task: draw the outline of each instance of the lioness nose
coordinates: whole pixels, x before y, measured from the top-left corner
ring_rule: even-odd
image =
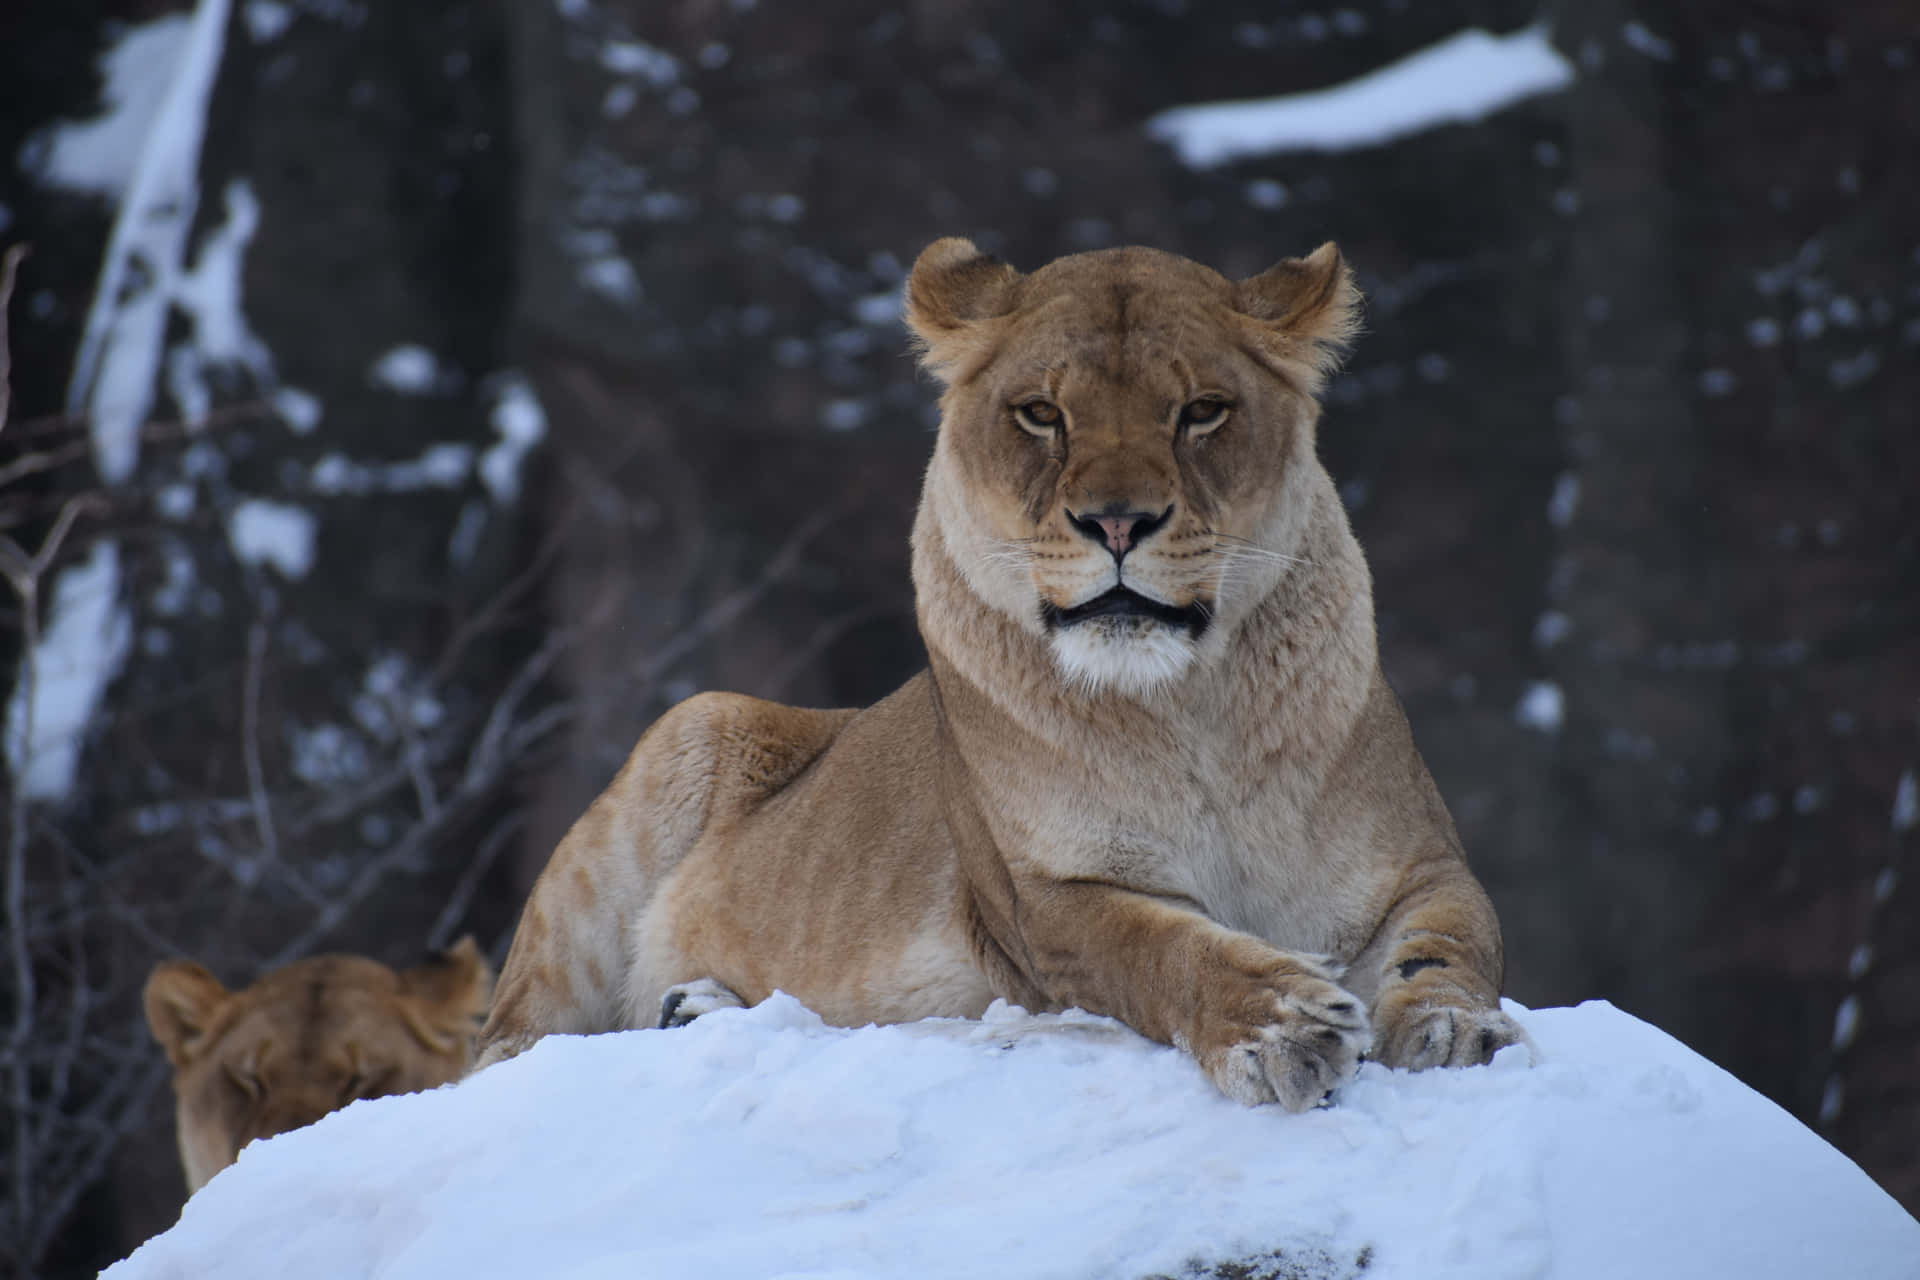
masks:
[[[1171,514],[1171,506],[1157,516],[1145,511],[1127,510],[1119,503],[1111,503],[1100,510],[1077,513],[1068,507],[1066,514],[1071,524],[1085,536],[1105,545],[1118,562],[1132,549],[1164,525]]]

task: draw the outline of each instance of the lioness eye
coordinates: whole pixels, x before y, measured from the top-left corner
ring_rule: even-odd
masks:
[[[342,1088],[342,1101],[382,1096],[386,1093],[395,1073],[395,1068],[362,1067],[355,1070]]]
[[[1024,430],[1036,435],[1051,436],[1063,422],[1063,411],[1056,405],[1044,400],[1035,399],[1023,403],[1015,407],[1016,418]]]
[[[1206,430],[1219,426],[1228,415],[1229,407],[1226,401],[1213,397],[1202,397],[1186,405],[1181,412],[1179,422],[1182,427],[1192,430]]]
[[[259,1081],[252,1073],[241,1067],[228,1063],[224,1069],[230,1081],[250,1098],[257,1098],[261,1091]]]

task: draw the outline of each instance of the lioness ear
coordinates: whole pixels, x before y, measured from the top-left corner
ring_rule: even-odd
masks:
[[[916,260],[905,287],[906,319],[919,344],[925,368],[944,379],[971,355],[985,350],[985,344],[967,339],[979,322],[1005,314],[1013,304],[1013,285],[1020,275],[1012,266],[981,252],[969,239],[950,237],[933,242]]]
[[[149,977],[144,992],[144,1009],[152,1032],[175,1068],[187,1065],[205,1046],[205,1039],[217,1013],[231,997],[227,990],[204,966],[188,961],[173,961],[158,966]]]
[[[1335,367],[1358,331],[1361,296],[1337,246],[1328,241],[1306,258],[1286,258],[1263,273],[1238,283],[1233,294],[1237,310],[1258,321],[1269,335],[1268,353],[1305,377],[1309,390],[1316,392]]]
[[[485,1014],[492,996],[494,973],[472,937],[468,934],[431,960],[401,974],[403,1016],[411,1032],[429,1049],[442,1054],[454,1051],[462,1037],[472,1037]]]

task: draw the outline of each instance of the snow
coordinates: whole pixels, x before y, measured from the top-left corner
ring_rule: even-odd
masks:
[[[531,385],[523,375],[514,372],[501,381],[497,398],[489,421],[501,438],[482,457],[479,465],[481,477],[496,502],[503,505],[516,501],[520,492],[520,471],[525,455],[546,436],[547,420],[539,400]]]
[[[132,179],[144,145],[165,100],[192,26],[186,15],[171,15],[131,27],[99,58],[103,112],[91,120],[59,123],[31,139],[22,157],[22,168],[43,184],[117,199]]]
[[[821,422],[830,432],[845,432],[855,430],[866,421],[868,414],[866,406],[857,398],[839,398],[828,402],[822,409]]]
[[[191,338],[168,353],[168,388],[186,423],[201,425],[212,407],[213,393],[207,375],[218,368],[240,366],[250,371],[259,383],[271,382],[274,367],[267,349],[248,327],[242,310],[244,254],[259,224],[260,206],[247,181],[229,182],[224,194],[227,219],[204,238],[194,268],[178,276],[171,290],[172,303],[191,321]]]
[[[1290,192],[1284,184],[1272,179],[1260,179],[1247,183],[1244,192],[1247,202],[1254,207],[1265,210],[1275,210],[1286,206],[1290,198]]]
[[[1548,502],[1547,513],[1550,523],[1557,528],[1568,528],[1577,510],[1580,493],[1580,481],[1578,475],[1572,472],[1562,472],[1557,477]]]
[[[599,1277],[1142,1277],[1279,1251],[1306,1277],[1571,1280],[1629,1275],[1912,1280],[1920,1224],[1820,1137],[1676,1041],[1604,1003],[1531,1012],[1509,1003],[1541,1051],[1537,1066],[1516,1045],[1486,1068],[1407,1074],[1367,1064],[1331,1106],[1302,1116],[1238,1106],[1217,1094],[1189,1058],[1085,1013],[1033,1017],[999,1004],[984,1018],[845,1030],[831,1027],[779,994],[755,1009],[712,1012],[685,1029],[548,1039],[521,1057],[434,1093],[356,1103],[309,1128],[251,1146],[187,1205],[178,1225],[105,1273],[112,1280],[488,1276]]]
[[[1623,27],[1622,34],[1624,41],[1632,48],[1650,58],[1660,61],[1672,61],[1674,54],[1672,43],[1656,34],[1639,22],[1628,22]]]
[[[1324,151],[1376,146],[1444,124],[1472,123],[1526,98],[1567,88],[1574,79],[1574,67],[1552,45],[1544,27],[1535,25],[1501,37],[1472,28],[1341,85],[1267,99],[1184,106],[1160,113],[1148,121],[1149,135],[1171,144],[1182,161],[1193,168],[1210,168],[1248,156],[1307,150]]]
[[[291,24],[295,16],[292,6],[279,0],[246,0],[243,13],[252,41],[257,44],[267,43],[277,39]]]
[[[1564,695],[1559,686],[1552,681],[1536,681],[1529,685],[1523,694],[1515,710],[1515,720],[1523,727],[1547,733],[1555,733],[1562,727],[1564,716]]]
[[[102,696],[127,655],[132,631],[128,613],[118,601],[120,569],[116,542],[98,541],[86,560],[61,572],[55,581],[49,624],[33,650],[31,667],[24,657],[7,706],[5,743],[8,771],[21,797],[55,802],[68,796],[75,779],[83,735]]]
[[[1843,1052],[1851,1047],[1857,1035],[1861,1010],[1860,1001],[1858,995],[1849,995],[1843,999],[1836,1012],[1835,1023],[1830,1045],[1835,1053]]]
[[[361,463],[334,451],[324,455],[313,464],[308,481],[314,493],[327,496],[417,492],[434,488],[458,488],[465,484],[473,466],[473,447],[455,441],[431,444],[418,459],[384,463]]]
[[[442,382],[443,376],[437,360],[432,352],[419,344],[407,343],[393,347],[381,355],[369,369],[368,376],[372,385],[403,395],[430,395]]]
[[[584,286],[617,305],[630,306],[639,301],[643,291],[638,275],[630,262],[620,254],[608,254],[587,260],[580,265],[577,276]]]
[[[96,465],[107,484],[121,484],[131,475],[138,455],[140,429],[149,416],[168,313],[182,270],[186,242],[198,203],[197,170],[208,99],[221,61],[229,0],[202,0],[192,18],[166,90],[154,107],[109,241],[100,278],[76,358],[67,401],[67,412],[89,420]]]
[[[1897,784],[1890,822],[1891,828],[1896,833],[1910,830],[1920,823],[1920,778],[1913,769],[1909,769],[1902,772]]]
[[[317,521],[312,513],[298,506],[253,497],[236,504],[228,525],[229,542],[237,558],[247,564],[269,564],[290,580],[303,578],[313,565]]]
[[[368,754],[365,746],[351,730],[335,724],[322,724],[308,729],[295,728],[290,731],[291,769],[296,777],[316,788],[331,788],[364,778],[368,770]]]
[[[888,291],[869,294],[855,300],[853,308],[855,315],[860,324],[877,327],[885,327],[899,323],[904,311],[903,291],[897,288]]]
[[[271,401],[277,414],[295,435],[308,435],[317,427],[323,415],[322,403],[317,396],[298,388],[283,386],[272,392]]]
[[[610,41],[601,50],[600,63],[606,71],[618,75],[639,77],[658,90],[673,86],[679,80],[680,68],[677,58],[666,52],[640,41]]]

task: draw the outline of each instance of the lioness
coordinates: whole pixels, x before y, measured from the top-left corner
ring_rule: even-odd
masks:
[[[177,1137],[190,1193],[199,1189],[253,1140],[299,1128],[356,1099],[417,1091],[457,1080],[471,1062],[474,1037],[490,995],[494,974],[470,936],[427,963],[400,973],[365,957],[339,954],[314,957],[277,969],[239,992],[230,992],[204,967],[186,960],[163,963],[150,976],[143,995],[148,1023],[175,1069]]]
[[[943,239],[920,255],[906,287],[907,317],[930,370],[944,381],[943,416],[911,540],[917,612],[931,667],[868,710],[803,710],[721,693],[695,696],[664,715],[557,849],[527,904],[480,1047],[480,1066],[517,1054],[545,1034],[673,1024],[783,988],[838,1025],[979,1014],[995,995],[1039,1012],[1079,1005],[1190,1052],[1221,1091],[1244,1102],[1313,1107],[1367,1055],[1400,1068],[1481,1063],[1524,1034],[1497,1006],[1503,966],[1499,927],[1378,664],[1369,572],[1315,445],[1317,393],[1355,327],[1359,295],[1335,245],[1236,283],[1184,258],[1136,247],[1075,255],[1025,276],[962,239]]]

